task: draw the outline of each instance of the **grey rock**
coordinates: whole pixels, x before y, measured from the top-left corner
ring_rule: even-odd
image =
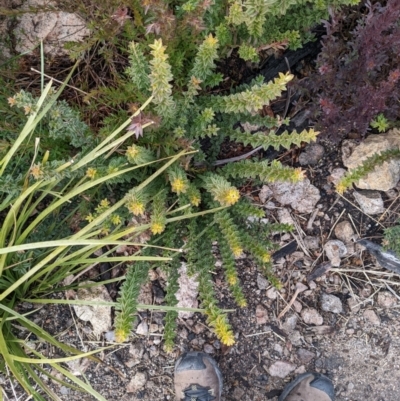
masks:
[[[267,298],[272,299],[270,300],[275,300],[277,298],[278,294],[278,292],[276,288],[274,287],[272,287],[266,291],[266,294]]]
[[[272,189],[274,198],[283,205],[290,205],[295,210],[301,213],[311,213],[315,207],[320,198],[319,190],[311,184],[309,179],[306,178],[301,181],[296,183],[280,182],[270,184],[270,188]]]
[[[147,335],[149,331],[149,329],[148,324],[144,321],[143,321],[137,326],[136,333],[136,334],[141,335]]]
[[[269,186],[265,185],[263,185],[258,195],[260,200],[262,204],[265,204],[268,199],[272,197],[273,193],[273,192]]]
[[[381,214],[385,210],[383,201],[381,196],[379,192],[374,191],[370,191],[361,193],[361,192],[354,191],[353,194],[362,211],[366,214],[369,215]]]
[[[233,392],[232,395],[233,400],[243,400],[244,398],[245,392],[242,388],[238,387],[236,387]]]
[[[268,286],[269,285],[268,281],[263,275],[259,274],[257,276],[257,285],[260,290],[265,290]]]
[[[332,266],[336,266],[336,267],[340,265],[341,258],[342,258],[346,255],[347,251],[347,249],[343,242],[338,240],[329,240],[324,246],[324,250],[327,257],[331,262]]]
[[[342,168],[336,168],[331,171],[331,175],[328,177],[328,181],[332,183],[336,186],[346,173],[346,170]]]
[[[257,305],[256,310],[256,322],[258,325],[265,324],[268,322],[268,313],[266,309],[261,305]]]
[[[302,318],[305,324],[312,324],[316,326],[319,326],[323,324],[323,319],[322,317],[315,308],[307,308],[302,310],[301,315]]]
[[[277,213],[278,215],[279,222],[283,224],[287,224],[294,225],[294,221],[290,213],[286,208],[281,208],[283,209],[279,209]]]
[[[40,7],[47,8],[49,2],[46,0],[28,0],[24,2],[23,11],[20,10],[20,15],[17,19],[13,34],[16,40],[16,50],[20,53],[27,52],[33,50],[42,39],[44,43],[44,52],[54,55],[63,55],[68,54],[63,45],[67,42],[80,42],[91,32],[87,28],[84,20],[77,14],[61,11],[40,11]],[[29,12],[30,9],[39,10],[34,12]]]
[[[304,243],[307,248],[308,249],[312,250],[319,249],[320,245],[320,240],[318,237],[314,236],[306,236],[304,239]]]
[[[141,343],[137,342],[139,343],[131,344],[129,350],[129,354],[131,355],[130,362],[130,366],[134,366],[139,364],[141,362],[144,352],[144,347]]]
[[[371,309],[366,309],[363,314],[364,318],[372,324],[375,325],[380,325],[380,319],[376,313]]]
[[[381,291],[383,292],[379,292],[377,298],[377,303],[380,307],[385,308],[390,308],[397,304],[397,298],[391,293],[387,291]]]
[[[283,324],[283,328],[286,332],[290,332],[294,330],[297,324],[298,319],[297,315],[293,314],[293,315],[288,316],[285,320]]]
[[[330,312],[338,314],[343,312],[343,306],[341,300],[337,297],[331,294],[329,294],[323,293],[321,297],[321,309],[327,312]]]
[[[343,157],[343,164],[350,169],[354,169],[361,165],[367,158],[383,151],[400,147],[400,129],[394,129],[386,133],[377,135],[370,135],[365,140],[355,147],[347,152]],[[365,177],[359,180],[356,184],[358,188],[365,189],[371,189],[385,191],[395,187],[400,178],[400,160],[392,159],[376,166],[374,170]]]
[[[317,164],[319,160],[324,156],[325,151],[323,146],[317,143],[311,143],[306,146],[304,151],[301,153],[299,157],[299,161],[300,165],[313,165]]]
[[[145,386],[147,379],[147,377],[145,373],[141,372],[137,372],[132,378],[126,387],[126,391],[129,393],[134,393],[136,392]]]
[[[208,354],[212,354],[215,353],[215,350],[213,346],[207,343],[208,344],[204,344],[203,348],[204,352]]]
[[[354,237],[354,231],[352,226],[350,222],[346,220],[337,224],[334,230],[336,238],[344,242],[345,243],[350,242]]]
[[[299,360],[302,364],[307,364],[313,360],[316,356],[316,354],[306,349],[302,348],[301,348],[297,350],[297,356]]]
[[[296,365],[293,364],[289,362],[283,361],[277,361],[270,366],[268,370],[269,374],[274,377],[278,377],[283,379],[296,369]]]

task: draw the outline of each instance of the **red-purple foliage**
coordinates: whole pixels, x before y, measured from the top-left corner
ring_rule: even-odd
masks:
[[[314,100],[314,106],[316,126],[321,132],[321,137],[337,143],[350,132],[355,132],[364,137],[371,121],[378,113],[383,113],[387,118],[392,119],[398,118],[400,109],[399,101],[400,93],[400,0],[389,0],[384,8],[379,3],[372,5],[366,1],[367,12],[358,22],[357,27],[352,31],[350,40],[344,40],[341,29],[346,25],[349,15],[339,14],[331,15],[331,22],[325,22],[327,33],[323,39],[323,49],[318,58],[318,72],[304,83]]]

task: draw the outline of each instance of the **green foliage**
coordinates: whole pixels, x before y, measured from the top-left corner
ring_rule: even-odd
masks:
[[[399,257],[400,253],[400,225],[398,224],[392,227],[384,229],[384,239],[383,244],[386,249],[389,249],[396,253]]]
[[[154,255],[112,256],[118,246],[134,246],[140,250],[143,244],[133,242],[136,236],[150,227],[147,223],[139,223],[134,226],[125,226],[125,220],[133,200],[141,200],[140,194],[145,194],[148,187],[151,194],[160,185],[154,182],[182,157],[187,156],[185,150],[163,160],[155,158],[151,162],[129,166],[126,159],[122,162],[120,156],[115,156],[108,161],[107,157],[134,134],[130,131],[119,137],[120,132],[131,124],[130,118],[97,145],[89,149],[82,149],[80,156],[68,161],[50,160],[50,152],[46,151],[40,161],[35,161],[39,151],[39,142],[28,153],[35,155],[28,163],[23,163],[18,167],[23,173],[16,172],[14,159],[20,160],[21,149],[29,148],[29,139],[37,126],[48,121],[46,117],[59,107],[59,111],[66,105],[56,101],[64,86],[55,94],[48,83],[39,99],[35,100],[24,93],[16,95],[10,103],[30,100],[27,121],[18,136],[0,159],[0,179],[3,186],[9,185],[0,191],[2,222],[0,233],[0,314],[2,322],[0,330],[0,352],[2,359],[1,368],[6,375],[6,367],[26,392],[36,400],[58,399],[43,379],[43,375],[53,379],[55,375],[39,365],[50,365],[62,374],[61,384],[86,391],[98,400],[105,401],[89,384],[79,379],[62,367],[62,363],[81,357],[89,357],[97,361],[92,355],[95,351],[84,353],[57,340],[16,310],[16,305],[23,300],[44,304],[62,302],[70,304],[75,301],[42,298],[65,288],[56,289],[68,277],[73,277],[94,264],[115,262],[130,263],[117,305],[116,340],[123,341],[128,337],[132,326],[140,284],[146,279],[150,261],[164,262],[173,259],[165,254],[166,249],[153,245]],[[149,164],[155,165],[153,169],[126,197],[123,191],[113,192],[113,202],[103,198],[95,207],[96,192],[100,197],[108,184],[125,182],[117,178],[147,168]],[[44,342],[60,350],[66,356],[55,360],[35,350],[34,359],[26,341],[19,337],[20,333],[13,328],[15,324],[24,327],[38,337],[38,342]],[[169,213],[175,214],[172,219],[163,208],[166,194],[158,189],[152,200],[154,218],[162,216],[164,227],[169,223],[183,220],[192,217],[190,213],[181,214],[181,209],[169,206]],[[86,209],[91,209],[85,220],[78,214],[84,199],[90,197],[90,202]],[[107,245],[111,249],[102,256],[94,257],[94,253]],[[77,283],[69,286],[71,290],[79,288]],[[175,249],[169,248],[168,252],[180,253]],[[140,108],[136,113],[136,118],[141,112]],[[144,105],[151,103],[151,97]],[[137,180],[140,174],[134,174]]]
[[[118,308],[117,308],[114,322],[115,332],[115,337],[117,342],[125,342],[129,335],[136,317],[137,305],[137,301],[141,287],[145,282],[148,277],[148,272],[151,264],[147,262],[139,262],[135,264],[127,267],[127,273],[125,277],[125,280],[119,292],[118,303]]]
[[[371,127],[377,129],[379,133],[385,132],[389,129],[390,125],[390,123],[382,113],[379,113],[376,118],[370,123]]]

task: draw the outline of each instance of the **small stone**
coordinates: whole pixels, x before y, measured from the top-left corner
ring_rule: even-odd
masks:
[[[380,320],[376,313],[371,309],[366,309],[363,314],[364,318],[374,325],[380,325]]]
[[[315,308],[307,308],[302,310],[301,315],[301,316],[303,320],[306,324],[312,324],[318,326],[322,325],[323,323],[323,319],[322,317]]]
[[[312,236],[306,236],[304,239],[304,243],[307,249],[313,250],[318,249],[319,249],[320,245],[320,240],[318,237]]]
[[[295,300],[293,303],[293,307],[296,312],[299,313],[300,313],[302,309],[302,305],[299,301]]]
[[[297,376],[298,375],[302,374],[306,372],[306,369],[304,365],[301,365],[301,366],[297,368],[294,372]]]
[[[184,327],[182,328],[178,331],[178,336],[183,339],[187,339],[188,335],[188,330]]]
[[[301,331],[295,330],[290,333],[289,334],[289,339],[292,345],[296,346],[300,346],[303,344],[304,340],[300,332]]]
[[[268,313],[266,309],[261,305],[257,305],[256,310],[256,323],[260,325],[262,324],[266,324],[268,321]]]
[[[275,350],[278,354],[282,354],[283,353],[283,349],[281,345],[279,343],[275,343],[273,349],[274,347],[274,352]]]
[[[302,364],[307,364],[313,360],[316,356],[316,354],[306,349],[302,348],[299,348],[297,352],[297,356],[299,360]]]
[[[329,294],[323,293],[321,297],[321,309],[327,312],[337,313],[341,313],[343,312],[343,308],[341,300],[337,297],[331,294]]]
[[[159,330],[159,326],[156,324],[152,323],[151,325],[150,323],[150,327],[149,329],[150,333],[153,333],[158,331]]]
[[[137,372],[132,378],[126,387],[126,391],[129,393],[133,393],[136,392],[145,386],[147,379],[146,374],[142,372]]]
[[[232,394],[232,398],[235,400],[243,400],[244,398],[245,392],[242,388],[238,387],[236,387],[233,392]]]
[[[278,377],[283,379],[296,369],[296,365],[293,364],[289,362],[283,361],[277,361],[270,366],[268,370],[269,374],[274,377]]]
[[[275,300],[277,298],[278,294],[277,289],[274,287],[272,287],[266,291],[266,297],[272,300]]]
[[[349,242],[353,239],[354,235],[354,231],[352,226],[350,222],[348,221],[342,221],[336,225],[335,230],[334,230],[336,238],[344,242],[345,243]]]
[[[331,182],[336,186],[343,177],[346,174],[347,170],[342,168],[337,168],[333,169],[330,176],[329,176],[327,180],[330,182]]]
[[[351,312],[357,313],[360,309],[360,304],[353,298],[349,298],[347,301],[349,307]]]
[[[259,274],[257,276],[257,285],[260,290],[265,290],[268,286],[269,285],[268,281],[263,275]]]
[[[378,292],[377,301],[378,305],[383,308],[390,308],[396,305],[397,301],[396,297],[388,291]]]
[[[353,390],[355,386],[352,382],[349,382],[347,386],[347,391],[349,391],[349,392]]]
[[[204,343],[203,349],[205,353],[209,354],[213,354],[215,351],[214,347],[211,345],[206,343],[205,345]]]
[[[131,344],[129,349],[129,353],[132,357],[130,359],[130,363],[131,367],[139,364],[140,363],[144,353],[144,346],[140,343],[134,343],[136,344]]]
[[[304,166],[305,165],[313,165],[317,164],[319,160],[323,157],[325,151],[323,146],[319,144],[314,142],[307,145],[304,150],[300,155],[299,157],[299,161],[300,165]]]
[[[61,386],[60,389],[60,393],[63,395],[68,395],[70,393],[70,389],[64,386]]]
[[[300,282],[299,282],[297,283],[296,284],[296,292],[297,290],[300,294],[301,293],[305,291],[308,290],[308,287],[304,284]]]
[[[288,316],[285,320],[282,326],[283,326],[283,328],[286,332],[290,332],[294,330],[297,324],[298,318],[295,314]]]
[[[343,242],[338,240],[328,240],[324,246],[324,250],[328,259],[331,261],[332,266],[336,267],[340,265],[341,259],[341,258],[345,256],[347,252],[347,249]]]
[[[354,191],[353,195],[363,212],[368,215],[372,215],[379,214],[383,213],[385,209],[384,206],[383,200],[379,192],[375,191],[363,191],[363,193]]]
[[[294,225],[294,221],[288,209],[282,208],[283,209],[279,209],[277,213],[278,215],[279,222],[282,224],[285,224]]]
[[[197,334],[198,334],[202,333],[205,329],[205,326],[203,324],[197,323],[192,327],[192,331]]]
[[[148,324],[144,321],[143,321],[137,326],[136,333],[136,334],[141,335],[147,335],[149,331],[148,326]]]
[[[273,193],[269,186],[265,185],[263,185],[258,195],[261,202],[261,203],[265,204],[265,203],[268,199],[272,197]]]

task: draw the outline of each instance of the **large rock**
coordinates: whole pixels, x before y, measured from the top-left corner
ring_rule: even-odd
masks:
[[[363,193],[354,191],[353,195],[363,212],[368,215],[372,215],[379,214],[383,213],[385,209],[383,200],[379,192],[373,191],[364,191]]]
[[[73,305],[73,308],[78,318],[84,321],[89,321],[92,325],[93,329],[93,333],[97,338],[104,332],[110,331],[112,325],[111,318],[111,306],[101,305]],[[75,294],[75,299],[87,301],[112,302],[112,300],[104,284],[87,288],[79,288]],[[87,281],[80,284],[95,284],[93,281]]]
[[[34,13],[28,12],[24,12],[17,20],[13,33],[16,40],[16,51],[21,53],[33,50],[41,40],[43,40],[45,53],[50,53],[56,55],[66,53],[63,47],[66,42],[80,42],[91,32],[87,28],[84,20],[76,14],[62,11],[39,11]],[[28,0],[24,2],[22,9],[27,11],[33,9],[51,9],[52,5],[49,6],[49,2],[45,0]]]
[[[354,169],[362,164],[366,159],[383,151],[400,147],[400,129],[394,129],[384,134],[371,135],[362,142],[356,147],[348,152],[343,152],[343,164],[350,169]],[[374,170],[365,177],[359,180],[355,185],[361,189],[372,189],[384,191],[394,188],[400,179],[400,159],[395,160],[393,159],[376,166]]]

